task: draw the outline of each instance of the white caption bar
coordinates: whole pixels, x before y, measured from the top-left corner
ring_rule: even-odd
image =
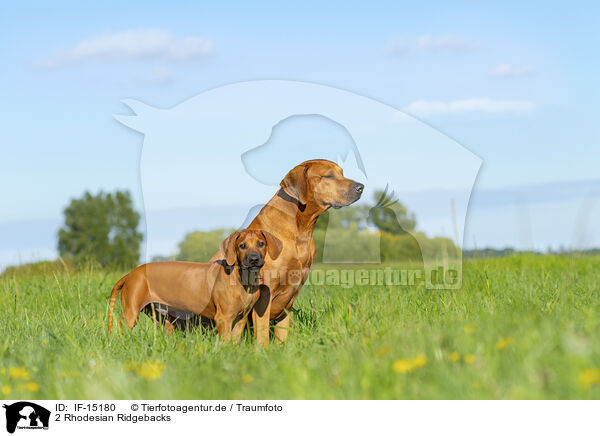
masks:
[[[327,434],[371,434],[375,431],[384,431],[388,434],[498,435],[515,434],[597,434],[600,428],[597,420],[598,402],[594,401],[321,401],[62,401],[42,401],[33,402],[23,401],[6,402],[0,426],[16,435],[39,434],[31,431],[45,428],[44,435],[81,435],[134,434],[154,435],[177,434],[197,434],[207,432],[214,434],[276,434],[283,431],[286,435]]]

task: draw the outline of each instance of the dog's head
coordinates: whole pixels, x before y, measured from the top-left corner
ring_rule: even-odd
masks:
[[[352,204],[360,198],[364,189],[364,185],[343,176],[343,171],[336,163],[326,160],[310,160],[298,165],[287,174],[280,184],[284,191],[303,205],[312,204],[324,209],[331,207],[337,209]]]
[[[237,264],[240,268],[245,269],[258,271],[264,264],[267,253],[272,260],[277,259],[282,249],[282,244],[280,240],[266,231],[245,229],[231,235],[222,242],[221,248],[225,255],[225,259],[228,265],[232,265]]]

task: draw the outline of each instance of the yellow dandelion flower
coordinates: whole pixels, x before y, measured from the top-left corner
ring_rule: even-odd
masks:
[[[589,387],[595,384],[600,383],[600,369],[596,368],[589,368],[580,372],[578,376],[578,380],[581,385],[585,387]]]
[[[510,345],[516,341],[514,340],[516,339],[508,337],[510,338],[503,338],[497,341],[496,346],[496,347],[498,350],[502,350],[506,348]]]
[[[471,364],[475,363],[476,359],[475,355],[469,354],[465,356],[465,362],[469,364]]]
[[[452,362],[456,362],[460,360],[461,354],[455,351],[451,353],[450,353],[448,357]]]
[[[250,374],[244,374],[242,378],[243,382],[247,384],[252,382],[253,380],[253,376]]]
[[[48,344],[48,339],[44,339],[42,342],[44,343],[42,344]]]
[[[137,370],[137,373],[142,377],[151,380],[157,379],[161,376],[164,369],[164,365],[158,361],[148,361],[142,363]]]
[[[11,378],[18,379],[27,380],[30,378],[30,374],[28,370],[23,367],[14,367],[9,369],[9,375]]]
[[[392,367],[395,372],[404,374],[410,372],[414,369],[424,367],[427,363],[427,359],[425,355],[421,354],[409,359],[402,358],[398,359],[394,362]]]
[[[393,371],[397,373],[403,373],[401,374],[407,373],[413,370],[414,369],[414,365],[411,359],[404,359],[400,358],[402,359],[397,359],[393,364]]]
[[[1,390],[2,395],[4,396],[8,396],[11,392],[12,390],[10,386],[6,385],[4,385]]]
[[[39,384],[35,382],[31,381],[31,382],[26,383],[25,387],[28,391],[33,392],[38,392],[40,388]]]
[[[478,324],[476,323],[472,323],[464,327],[464,332],[467,333],[472,333],[476,331],[478,327]]]
[[[427,363],[427,359],[425,355],[421,354],[416,356],[412,359],[413,366],[416,368],[420,368],[426,365]]]

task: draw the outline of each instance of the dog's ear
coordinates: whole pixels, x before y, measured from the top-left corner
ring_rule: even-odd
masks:
[[[266,239],[267,243],[267,250],[269,255],[272,260],[276,260],[279,256],[281,252],[283,247],[281,241],[270,233],[266,231],[261,231],[262,235]]]
[[[225,259],[228,265],[234,265],[236,262],[236,249],[237,241],[240,235],[240,232],[235,232],[225,239],[221,244],[221,249],[225,255]]]
[[[297,200],[302,204],[306,204],[308,188],[307,177],[308,166],[304,165],[298,165],[289,172],[280,183],[280,185],[286,193]]]

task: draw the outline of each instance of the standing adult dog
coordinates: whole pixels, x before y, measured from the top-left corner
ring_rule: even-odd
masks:
[[[358,200],[362,194],[364,185],[343,176],[343,171],[339,166],[329,160],[309,160],[293,168],[280,183],[281,188],[277,193],[263,208],[247,229],[265,229],[282,242],[283,248],[278,258],[268,262],[263,269],[264,282],[271,294],[264,304],[257,304],[252,311],[252,318],[255,336],[259,344],[266,345],[269,340],[269,320],[275,321],[275,339],[282,342],[288,337],[289,319],[288,312],[307,278],[314,259],[315,249],[312,234],[318,217],[329,208],[337,209],[351,204]],[[221,249],[212,260],[223,259],[224,253]]]
[[[272,260],[277,260],[282,248],[282,243],[268,232],[255,229],[246,229],[229,236],[221,245],[221,250],[224,254],[222,261],[211,263],[177,262],[161,262],[142,265],[119,280],[112,290],[109,303],[108,330],[111,331],[114,306],[120,291],[122,306],[122,318],[130,329],[134,327],[141,311],[156,317],[158,311],[151,306],[155,304],[168,308],[160,321],[172,332],[175,323],[169,317],[169,313],[180,312],[192,313],[214,320],[219,334],[227,341],[233,337],[235,341],[239,340],[246,324],[248,313],[254,304],[270,296],[260,281],[260,269],[264,266],[267,253]]]

